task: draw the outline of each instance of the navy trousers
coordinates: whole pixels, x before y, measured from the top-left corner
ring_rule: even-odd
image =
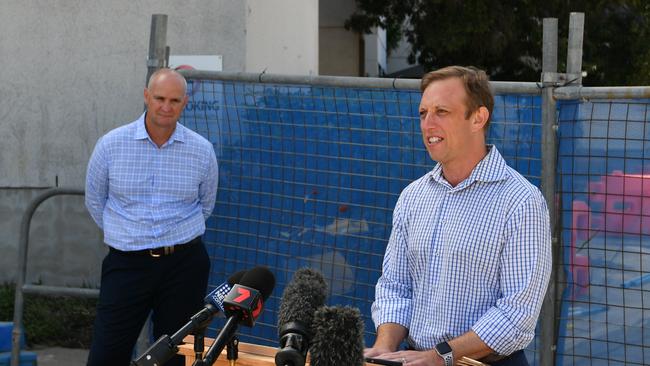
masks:
[[[204,305],[203,300],[206,293],[210,264],[209,257],[200,238],[196,238],[170,254],[153,258],[147,251],[135,252],[123,252],[111,249],[103,261],[102,266],[101,284],[92,342],[87,365],[92,366],[128,366],[133,357],[133,351],[139,334],[149,314],[152,313],[153,335],[156,340],[163,334],[172,335],[190,320],[191,316],[202,309]],[[184,359],[180,356],[175,356],[165,366],[184,366]]]
[[[527,359],[523,350],[515,352],[509,356],[503,359],[496,362],[490,363],[490,365],[495,366],[529,366]]]

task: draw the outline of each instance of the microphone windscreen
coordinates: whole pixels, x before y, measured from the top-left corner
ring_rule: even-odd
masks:
[[[275,276],[265,267],[259,266],[247,271],[243,276],[239,282],[240,285],[252,288],[259,291],[264,301],[266,301],[272,292],[275,285]]]
[[[319,307],[324,305],[326,297],[327,287],[325,280],[320,272],[307,268],[301,268],[295,272],[292,281],[285,287],[278,312],[278,330],[281,332],[285,324],[292,322],[300,322],[307,327],[311,327],[314,314]]]
[[[240,271],[234,273],[229,277],[228,278],[227,282],[231,287],[236,284],[238,284],[246,273],[248,271],[244,270],[240,270]]]
[[[364,345],[363,337],[364,325],[359,309],[347,306],[343,307],[339,306],[328,307],[324,306],[318,309],[314,315],[313,326],[314,335],[311,342],[310,353],[311,359],[310,366],[337,366],[341,365],[358,366],[364,365],[364,359],[363,355]]]

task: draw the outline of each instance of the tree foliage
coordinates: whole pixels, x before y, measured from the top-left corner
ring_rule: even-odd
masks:
[[[585,24],[583,48],[583,68],[588,74],[583,80],[584,85],[650,85],[650,2],[646,0],[507,0],[497,1],[475,0],[356,0],[357,10],[346,22],[346,28],[367,34],[375,25],[387,29],[389,49],[394,48],[403,35],[411,46],[409,63],[419,63],[427,69],[433,69],[453,64],[472,65],[485,69],[490,75],[492,80],[535,81],[540,79],[542,50],[542,22],[544,18],[558,18],[559,40],[558,64],[561,72],[565,71],[569,17],[571,12],[585,12]]]

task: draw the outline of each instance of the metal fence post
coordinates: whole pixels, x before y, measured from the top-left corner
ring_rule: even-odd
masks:
[[[556,102],[552,95],[555,84],[553,80],[557,75],[558,31],[558,18],[544,18],[543,23],[542,89],[542,164],[541,189],[549,209],[552,240],[552,249],[553,267],[549,284],[541,312],[540,335],[540,366],[554,366],[556,343],[556,328],[555,313],[556,291],[557,260],[559,251],[559,244],[556,221],[555,181],[556,177],[556,123]]]
[[[168,55],[166,38],[167,32],[167,22],[168,16],[165,14],[152,14],[148,57],[147,62],[147,74],[145,84],[147,84],[151,75],[157,70],[167,66],[168,62]]]
[[[572,12],[570,15],[567,55],[567,78],[569,82],[568,84],[573,84],[582,85],[582,63],[583,45],[584,23],[584,13]]]

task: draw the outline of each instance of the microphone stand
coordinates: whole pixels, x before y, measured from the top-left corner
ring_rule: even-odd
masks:
[[[194,347],[195,359],[201,359],[203,354],[204,348],[204,340],[205,328],[201,328],[201,329],[196,331],[194,335]]]
[[[181,344],[185,336],[198,330],[202,333],[209,324],[216,311],[211,307],[206,307],[198,313],[192,316],[191,320],[175,333],[171,337],[167,335],[162,336],[148,349],[139,357],[135,360],[131,362],[131,366],[155,366],[163,364],[174,356],[178,351],[178,345]],[[203,338],[203,333],[200,337]]]
[[[231,340],[238,328],[240,320],[238,316],[231,316],[227,321],[223,328],[206,353],[204,359],[196,359],[192,366],[212,366],[216,360],[226,346],[227,343]]]
[[[233,335],[230,340],[227,344],[227,358],[229,361],[229,365],[231,366],[235,366],[238,358],[238,348],[239,340],[237,336],[238,335]]]

